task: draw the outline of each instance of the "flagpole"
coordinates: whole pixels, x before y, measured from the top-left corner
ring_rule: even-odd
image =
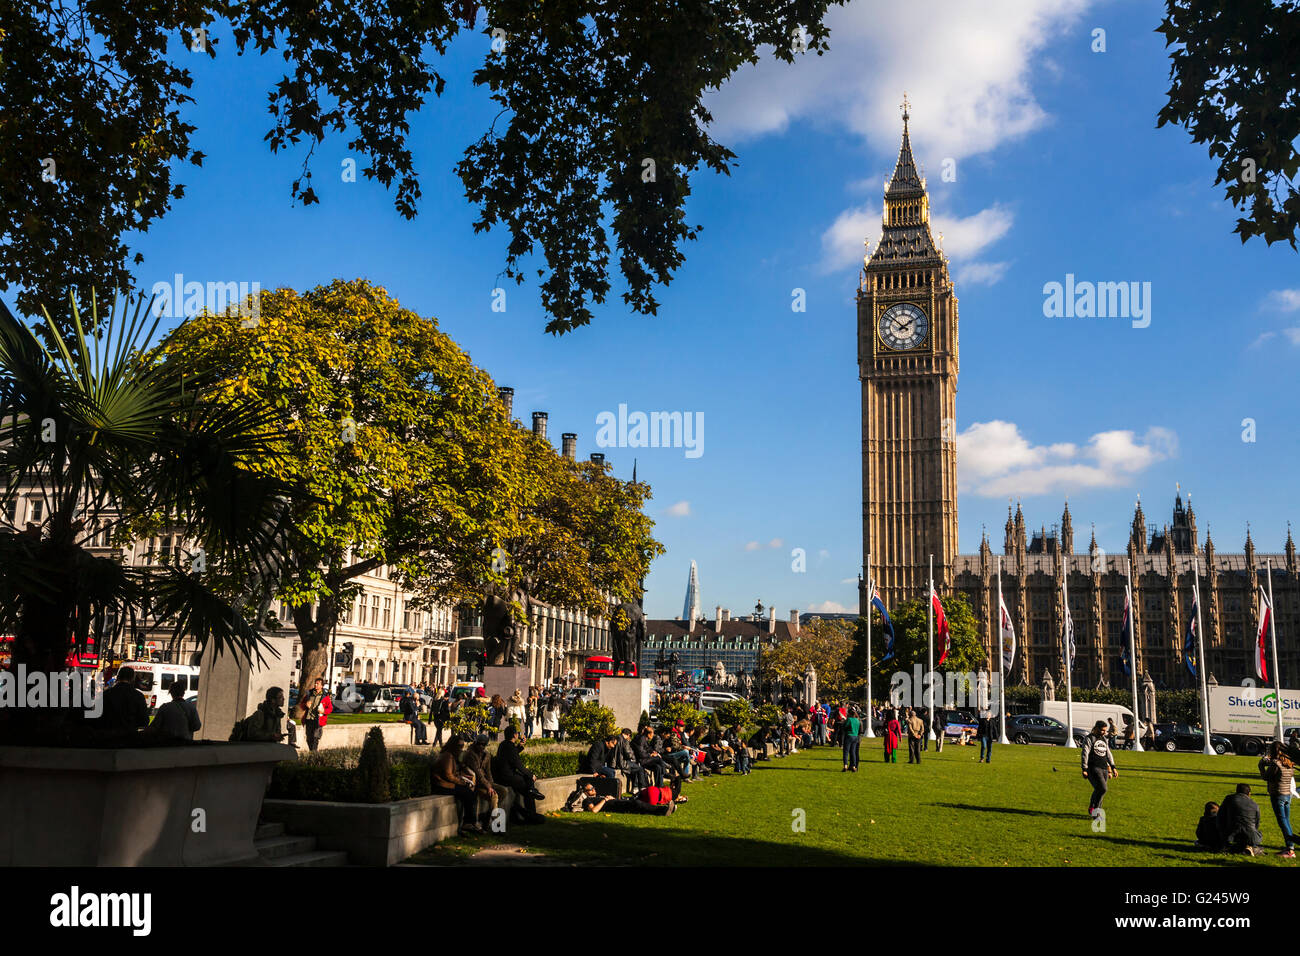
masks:
[[[865,612],[866,618],[866,711],[865,719],[866,731],[865,737],[871,738],[875,737],[873,726],[872,713],[873,706],[871,692],[872,670],[872,615],[874,591],[874,583],[871,576],[871,555],[868,551],[866,566],[867,583],[866,604]]]
[[[1201,686],[1201,705],[1204,735],[1203,754],[1208,755],[1216,755],[1211,743],[1211,730],[1209,717],[1208,700],[1207,669],[1203,646],[1203,638],[1199,600],[1199,558],[1194,554],[1194,578],[1195,596],[1194,605],[1196,616],[1198,678]]]
[[[932,715],[934,700],[934,663],[933,598],[934,594],[933,577],[933,554],[929,555],[929,591],[926,598],[929,640],[928,645],[928,670],[927,677],[929,681],[927,706],[931,713],[929,739],[935,740]]]
[[[1130,668],[1134,708],[1133,712],[1134,728],[1134,750],[1140,752],[1144,749],[1141,743],[1142,731],[1140,717],[1140,708],[1138,695],[1137,665],[1135,640],[1136,624],[1136,610],[1132,598],[1131,575],[1131,558],[1126,561],[1126,595],[1129,608],[1129,616]]]
[[[1276,612],[1273,602],[1273,592],[1271,578],[1271,557],[1266,559],[1270,610],[1269,609],[1271,645],[1273,661],[1273,679],[1277,701],[1277,739],[1279,743],[1284,739],[1283,716],[1283,701],[1281,695],[1280,671],[1278,665],[1276,638]]]
[[[1070,748],[1077,748],[1073,735],[1072,686],[1072,670],[1073,656],[1071,652],[1072,634],[1072,620],[1068,605],[1068,588],[1069,556],[1063,554],[1062,595],[1063,595],[1064,621],[1062,645],[1062,654],[1066,678],[1067,700],[1067,723],[1066,746]]]
[[[1003,648],[1002,624],[1003,602],[1001,583],[1002,556],[999,554],[997,566],[998,602],[997,615],[998,649],[999,701],[1000,744],[1009,745],[1009,741],[1006,734],[1005,717],[1005,660]]]

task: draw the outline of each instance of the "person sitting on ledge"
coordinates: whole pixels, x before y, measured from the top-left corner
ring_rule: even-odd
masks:
[[[431,769],[432,795],[453,796],[458,810],[459,834],[482,833],[483,829],[476,820],[477,799],[473,787],[475,779],[471,773],[461,768],[459,764],[464,744],[463,736],[454,733],[442,748]]]
[[[400,704],[400,711],[403,717],[403,722],[410,724],[414,731],[416,747],[428,745],[426,725],[420,720],[420,701],[417,695],[413,693],[407,693],[402,696]]]
[[[486,734],[479,734],[464,751],[461,761],[462,768],[468,775],[472,774],[474,779],[472,787],[476,798],[487,801],[488,809],[483,818],[477,822],[485,829],[489,826],[492,814],[498,808],[500,798],[504,793],[505,788],[496,785],[492,775],[490,756],[487,752],[488,738]]]
[[[536,801],[546,799],[536,785],[536,775],[527,770],[522,760],[517,730],[513,727],[507,727],[492,763],[493,778],[498,784],[509,787],[515,791],[518,798],[515,805],[520,822],[531,823],[544,822],[545,818],[536,811]],[[522,811],[517,810],[522,805]]]
[[[637,761],[632,747],[633,731],[629,728],[625,727],[620,730],[614,758],[614,768],[628,773],[633,788],[638,790],[648,784],[648,776]]]
[[[604,776],[609,779],[617,779],[617,769],[612,765],[614,761],[619,737],[613,733],[594,741],[587,755],[591,774]]]

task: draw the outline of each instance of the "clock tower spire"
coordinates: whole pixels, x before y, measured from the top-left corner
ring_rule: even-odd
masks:
[[[903,97],[903,134],[895,170],[885,189],[881,238],[862,269],[857,301],[859,374],[862,394],[863,553],[872,557],[872,574],[888,607],[911,598],[924,598],[929,558],[933,553],[936,587],[950,586],[957,548],[955,395],[958,368],[957,301],[946,261],[931,235],[926,184],[913,155],[909,131],[910,103]]]

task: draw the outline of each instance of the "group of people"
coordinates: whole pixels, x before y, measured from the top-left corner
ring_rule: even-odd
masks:
[[[452,734],[442,747],[432,765],[432,793],[454,797],[457,806],[459,834],[482,833],[489,827],[491,818],[508,792],[514,792],[512,819],[514,823],[537,824],[546,820],[536,809],[537,802],[546,798],[538,788],[536,775],[527,769],[522,758],[524,743],[519,732],[513,727],[507,727],[494,754],[489,754],[488,734]],[[479,815],[480,800],[486,809]]]
[[[1252,787],[1246,783],[1240,783],[1220,803],[1208,802],[1196,829],[1196,845],[1200,848],[1213,851],[1244,853],[1256,856],[1264,852],[1260,808],[1252,798]],[[1283,840],[1283,847],[1279,854],[1284,858],[1295,858],[1294,845],[1299,841],[1292,830],[1290,820],[1290,801],[1296,795],[1294,751],[1278,742],[1273,742],[1258,763],[1258,772],[1265,782],[1267,795]]]
[[[523,740],[537,737],[563,739],[560,719],[568,713],[571,703],[557,691],[548,693],[535,686],[529,688],[526,696],[518,687],[508,699],[497,693],[489,698],[478,688],[479,694],[474,697],[453,697],[441,687],[432,688],[426,721],[434,726],[435,733],[433,742],[428,741],[427,723],[421,718],[421,698],[408,694],[404,695],[398,705],[404,721],[412,726],[418,745],[443,745],[445,728],[457,711],[471,703],[485,704],[487,713],[476,728],[477,733],[487,734],[490,742],[495,742],[506,727],[514,727]]]

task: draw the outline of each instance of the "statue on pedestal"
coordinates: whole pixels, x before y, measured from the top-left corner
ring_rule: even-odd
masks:
[[[615,607],[610,616],[611,654],[613,658],[613,668],[616,674],[620,669],[630,676],[632,669],[629,665],[635,665],[639,674],[639,664],[645,637],[645,617],[643,609],[637,603],[623,602]]]

